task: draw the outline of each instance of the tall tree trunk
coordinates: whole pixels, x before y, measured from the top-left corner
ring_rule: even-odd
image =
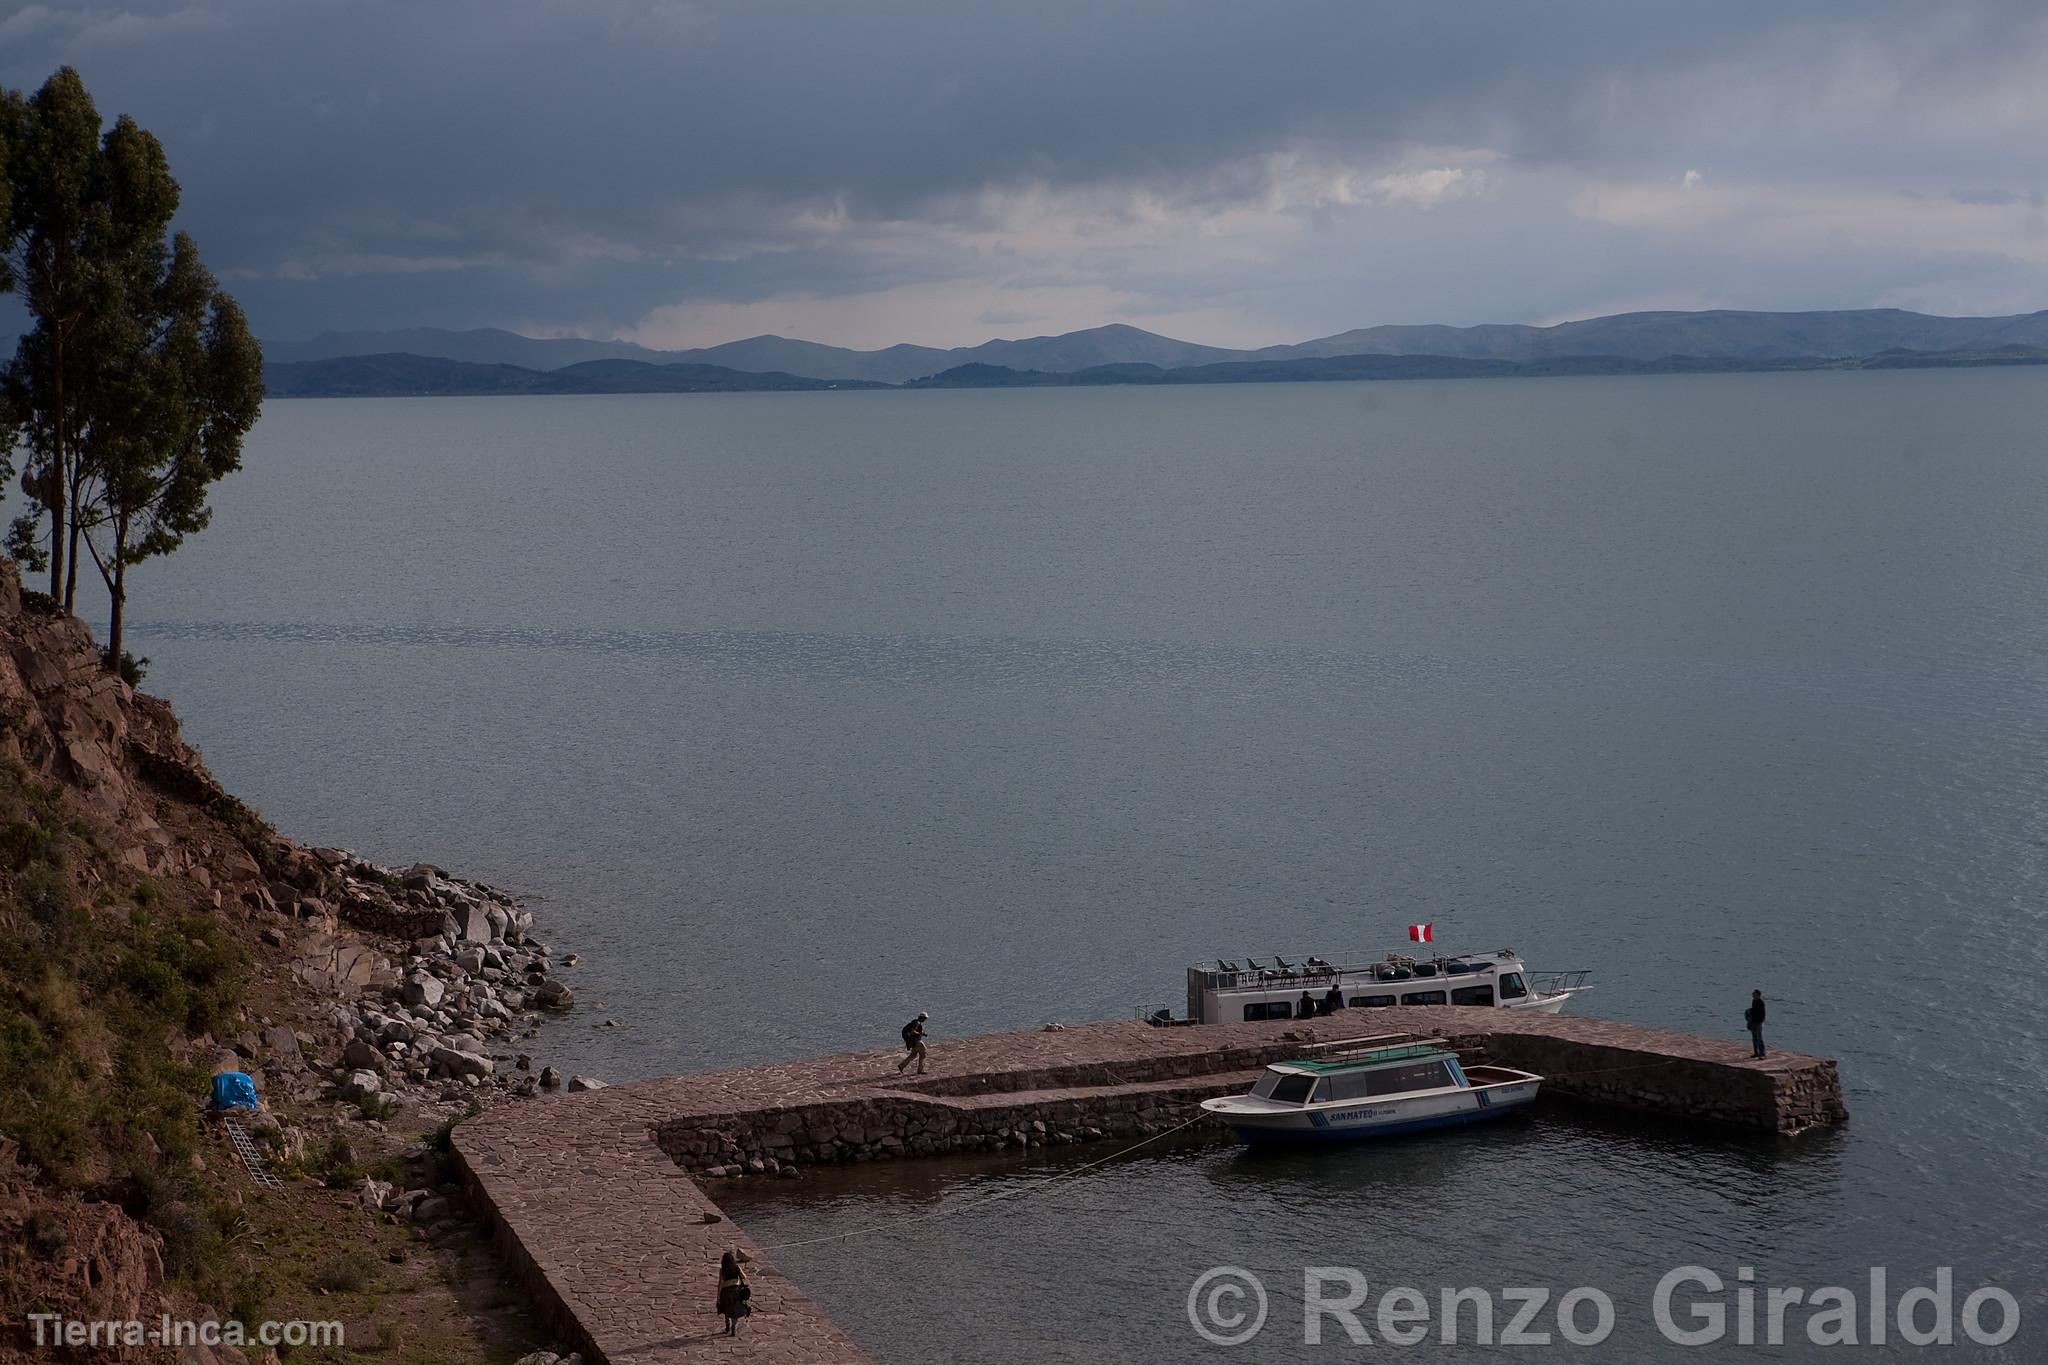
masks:
[[[72,614],[75,610],[75,598],[79,574],[78,566],[81,529],[79,517],[79,489],[75,479],[69,489],[69,524],[66,579],[62,601],[64,612]]]
[[[123,650],[123,638],[125,607],[125,548],[127,521],[125,516],[116,519],[115,527],[113,573],[110,588],[110,619],[107,652],[107,665],[113,672],[120,672]]]
[[[51,516],[50,597],[62,603],[65,566],[68,463],[67,454],[67,418],[63,390],[64,363],[63,326],[54,328],[53,366],[53,386],[55,410],[53,468],[50,472]]]

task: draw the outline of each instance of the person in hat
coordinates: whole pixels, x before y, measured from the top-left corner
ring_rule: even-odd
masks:
[[[925,1024],[929,1015],[921,1012],[902,1028],[901,1035],[906,1048],[906,1055],[897,1068],[900,1075],[913,1060],[917,1063],[917,1073],[924,1074],[926,1067],[926,1050],[924,1042]]]
[[[751,1314],[751,1288],[741,1267],[750,1258],[744,1250],[734,1249],[725,1252],[721,1260],[715,1310],[725,1319],[725,1335],[736,1336],[739,1319]]]

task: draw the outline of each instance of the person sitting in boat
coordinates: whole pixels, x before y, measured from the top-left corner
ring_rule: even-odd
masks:
[[[1321,1007],[1321,1013],[1328,1014],[1342,1010],[1345,1006],[1342,992],[1339,986],[1333,984],[1324,997]]]
[[[1302,994],[1297,1009],[1297,1017],[1314,1017],[1318,1012],[1316,999],[1306,988]]]

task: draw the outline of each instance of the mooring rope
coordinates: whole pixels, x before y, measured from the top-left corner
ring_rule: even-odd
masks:
[[[911,1225],[959,1215],[999,1202],[1038,1192],[1055,1184],[1070,1180],[1204,1121],[1209,1116],[1203,1115],[1152,1135],[1097,1160],[967,1203],[828,1235],[787,1242],[756,1248],[764,1253],[846,1240],[861,1236],[892,1231]]]

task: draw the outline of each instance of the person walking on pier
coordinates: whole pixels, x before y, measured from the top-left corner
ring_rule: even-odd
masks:
[[[900,1075],[913,1060],[917,1063],[917,1074],[923,1074],[926,1069],[926,1051],[924,1041],[925,1023],[929,1017],[922,1011],[915,1018],[904,1026],[901,1032],[907,1055],[898,1065]]]
[[[1753,1040],[1753,1058],[1762,1059],[1767,1055],[1763,1039],[1763,1027],[1766,1016],[1766,1006],[1760,990],[1753,990],[1752,999],[1744,1015],[1745,1021]]]
[[[751,1290],[740,1264],[749,1258],[743,1250],[727,1250],[721,1258],[716,1304],[716,1310],[726,1321],[725,1335],[736,1336],[739,1319],[751,1314]]]

